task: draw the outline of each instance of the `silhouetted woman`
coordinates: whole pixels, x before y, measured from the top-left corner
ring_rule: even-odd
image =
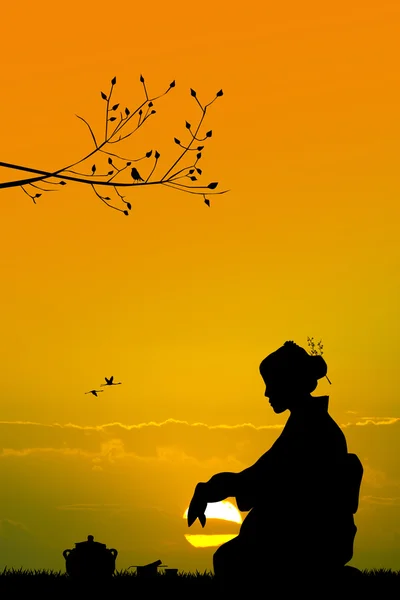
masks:
[[[341,429],[328,413],[328,396],[314,397],[310,394],[317,388],[318,379],[327,375],[327,365],[321,355],[311,355],[291,340],[261,361],[260,372],[266,386],[265,393],[275,413],[281,413],[289,409],[290,415],[281,434],[272,446],[255,464],[239,473],[218,473],[206,483],[198,483],[188,511],[188,523],[189,527],[198,517],[204,528],[206,503],[235,497],[239,510],[248,512],[237,537],[219,547],[214,555],[214,571],[216,578],[226,590],[237,590],[240,584],[247,585],[260,576],[265,585],[274,581],[284,585],[317,574],[329,573],[341,568],[353,557],[353,544],[356,531],[353,514],[357,511],[359,490],[363,469],[357,457],[347,453],[346,439]]]

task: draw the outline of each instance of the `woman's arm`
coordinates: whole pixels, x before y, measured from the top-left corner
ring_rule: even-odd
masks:
[[[252,465],[239,473],[227,472],[219,473],[215,475],[207,482],[201,482],[197,484],[195,491],[188,510],[188,522],[189,528],[198,517],[204,528],[206,521],[205,512],[208,502],[218,502],[224,500],[229,497],[235,497],[239,510],[244,511],[249,511],[254,505],[256,499],[266,482],[272,483],[276,469],[276,448],[273,446]]]
[[[204,484],[203,492],[205,495],[207,502],[218,502],[224,500],[229,497],[233,497],[236,495],[238,480],[240,473],[226,472],[215,474],[207,483]]]

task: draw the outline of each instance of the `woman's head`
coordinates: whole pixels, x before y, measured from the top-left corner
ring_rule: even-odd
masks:
[[[286,341],[282,347],[267,356],[260,364],[260,373],[266,385],[265,396],[269,398],[275,412],[282,412],[288,408],[292,408],[291,403],[295,402],[296,398],[308,396],[317,387],[318,379],[327,375],[327,364],[321,355],[311,355],[304,349],[291,341]]]

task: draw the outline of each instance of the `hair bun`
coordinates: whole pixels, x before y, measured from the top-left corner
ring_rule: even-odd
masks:
[[[327,365],[324,359],[321,355],[310,355],[310,369],[312,373],[316,379],[321,379],[327,375]]]

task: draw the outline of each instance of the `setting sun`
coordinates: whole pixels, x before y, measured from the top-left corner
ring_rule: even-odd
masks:
[[[236,523],[240,525],[242,522],[242,518],[240,513],[238,510],[230,501],[224,500],[224,501],[208,504],[205,514],[207,519],[215,519],[221,521],[226,521]],[[238,533],[220,534],[185,534],[186,540],[193,546],[197,548],[216,547],[236,537],[239,534]],[[187,518],[188,509],[183,513],[183,518]]]

